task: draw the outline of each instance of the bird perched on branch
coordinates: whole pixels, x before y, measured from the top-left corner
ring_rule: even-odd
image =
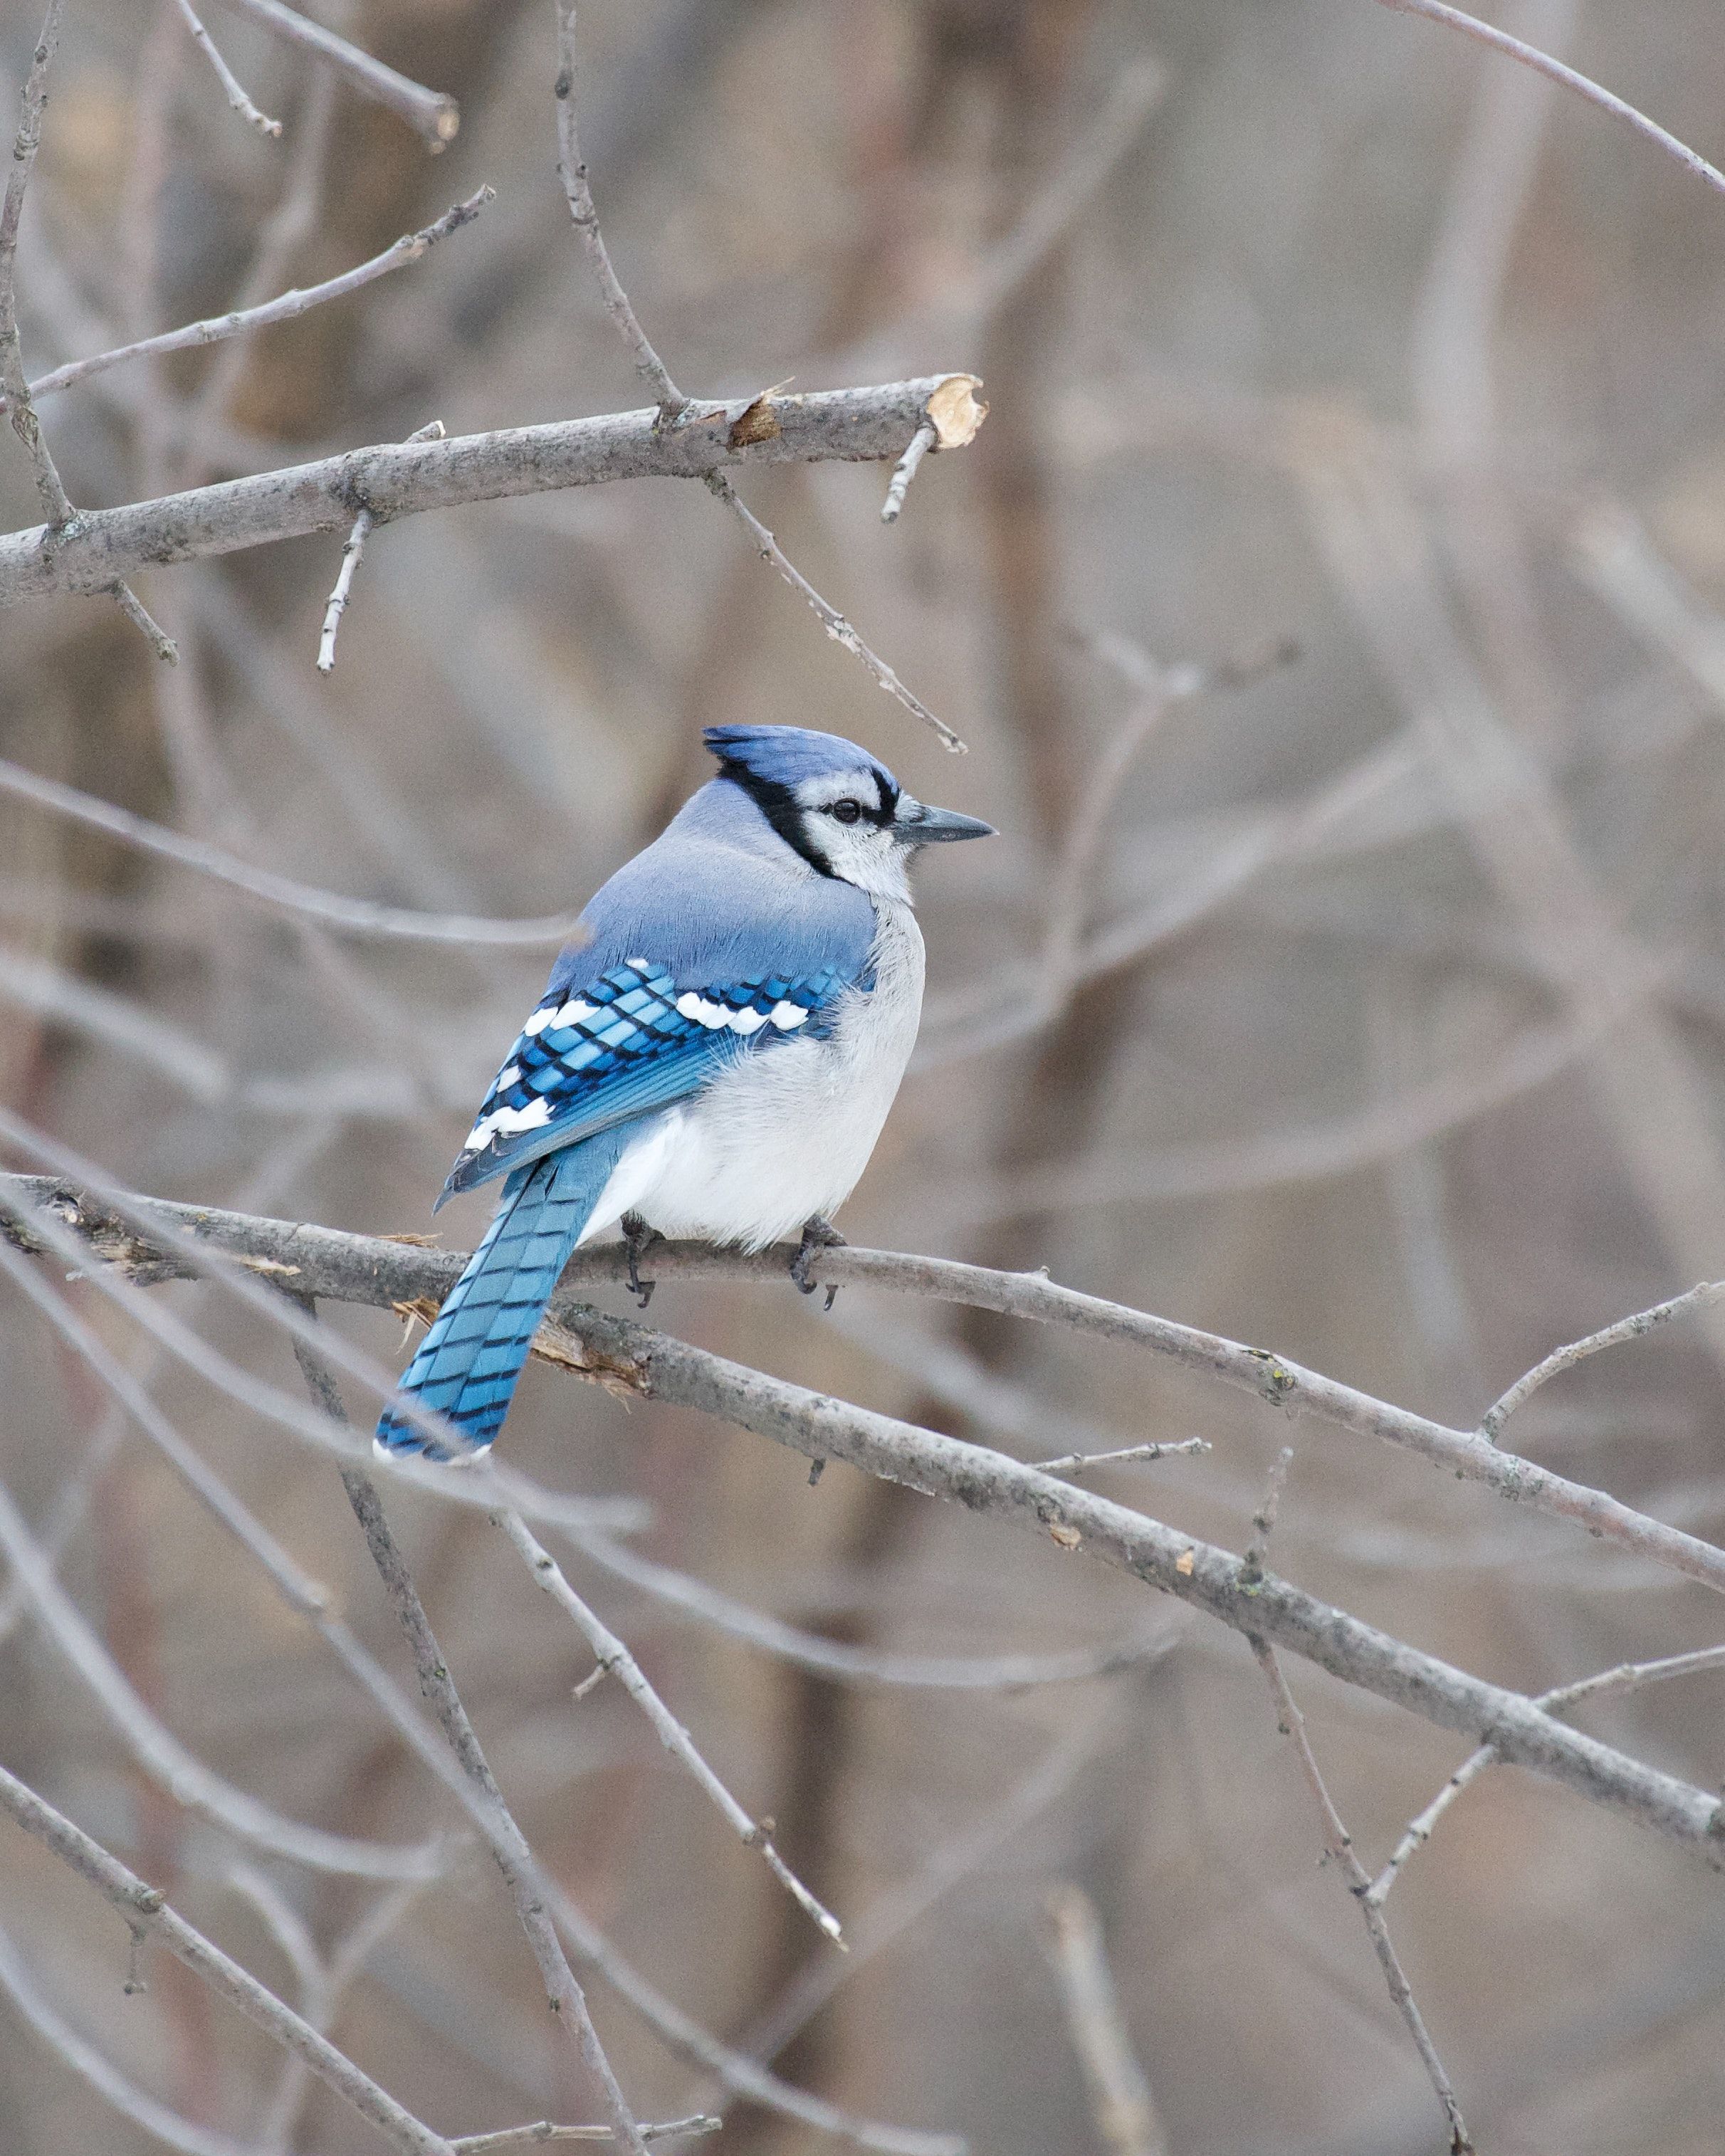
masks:
[[[704,732],[721,771],[689,800],[661,835],[606,882],[583,916],[585,939],[567,949],[488,1093],[440,1199],[504,1176],[497,1215],[404,1373],[399,1393],[450,1423],[475,1452],[489,1445],[502,1423],[543,1310],[574,1247],[622,1224],[634,1255],[658,1234],[757,1249],[801,1230],[793,1276],[806,1292],[814,1251],[839,1239],[827,1221],[860,1178],[897,1091],[919,1026],[925,956],[907,880],[911,855],[927,844],[990,835],[985,822],[916,802],[877,760],[846,739],[791,726],[718,726]],[[380,1451],[461,1458],[391,1405],[377,1430]]]

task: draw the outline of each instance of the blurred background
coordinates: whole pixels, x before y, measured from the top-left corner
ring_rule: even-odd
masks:
[[[161,668],[115,608],[54,601],[0,618],[0,753],[302,880],[398,905],[532,916],[575,906],[658,827],[706,771],[699,728],[737,720],[813,724],[856,737],[920,795],[989,818],[1002,837],[927,863],[929,992],[918,1061],[843,1226],[853,1240],[1014,1265],[1276,1348],[1411,1409],[1464,1425],[1556,1343],[1725,1270],[1725,203],[1594,111],[1432,26],[1364,0],[591,0],[579,95],[594,189],[633,300],[685,388],[800,390],[968,368],[992,415],[973,447],[923,467],[900,522],[879,521],[885,469],[779,466],[742,490],[791,553],[971,752],[948,755],[827,638],[701,489],[646,481],[424,516],[372,538],[327,680],[312,665],[339,556],[332,536],[159,572],[140,581],[181,647]],[[1437,2151],[1442,2118],[1340,1882],[1257,1671],[1235,1638],[1125,1579],[762,1440],[530,1369],[506,1450],[544,1481],[646,1499],[655,1523],[630,1546],[803,1631],[879,1654],[980,1656],[1137,1644],[1125,1671],[1028,1689],[831,1682],[559,1548],[713,1762],[850,1928],[873,1923],[878,1949],[844,1966],[742,1850],[479,1515],[408,1495],[390,1501],[454,1670],[502,1783],[555,1876],[642,1971],[711,2030],[857,2113],[1004,2156],[1080,2156],[1104,2146],[1047,1953],[1050,1891],[1091,1897],[1171,2155]],[[50,363],[334,275],[483,183],[498,192],[427,259],[303,320],[46,399],[42,417],[77,501],[117,502],[398,438],[434,419],[468,433],[643,400],[570,231],[555,176],[550,8],[511,0],[362,0],[331,23],[462,107],[459,139],[437,158],[398,120],[220,11],[210,28],[280,141],[250,132],[226,105],[173,6],[69,9],[18,274],[27,366]],[[135,1188],[368,1231],[418,1232],[485,1083],[540,990],[549,953],[344,942],[0,798],[0,1100]],[[1712,1644],[1703,1592],[1364,1442],[1113,1350],[847,1289],[829,1317],[788,1291],[665,1283],[650,1312],[679,1334],[803,1382],[1026,1457],[1202,1435],[1205,1455],[1100,1472],[1094,1485],[1238,1550],[1279,1445],[1296,1440],[1276,1568],[1313,1592],[1498,1682],[1532,1691],[1624,1660]],[[1712,2151],[1725,2102],[1725,1912],[1678,1852],[1541,1783],[1488,1774],[1450,1815],[1390,1904],[1415,1989],[1477,2138],[1493,2156]],[[450,1824],[449,1807],[242,1557],[10,1289],[0,1296],[0,1469],[107,1648],[162,1719],[203,1760],[295,1819],[406,1843]],[[295,1919],[321,1952],[375,1917],[334,2012],[337,2041],[441,2132],[597,2113],[571,2074],[506,1898],[473,1851],[385,1907],[389,1888],[264,1861],[182,1811],[119,1742],[62,1656],[9,1602],[0,1753],[288,1997]],[[162,1957],[125,1998],[126,1938],[111,1912],[9,1826],[0,1838],[3,1922],[39,1997],[136,2083],[225,2145],[346,2154],[381,2144],[320,2091],[282,2120],[275,2055]],[[1601,1358],[1531,1404],[1514,1442],[1563,1472],[1708,1537],[1725,1513],[1721,1330],[1693,1324]],[[66,1289],[395,1671],[398,1638],[331,1468],[187,1377],[88,1290]],[[1725,39],[1706,0],[1519,0],[1492,18],[1719,150]],[[1466,1747],[1290,1663],[1337,1799],[1368,1864],[1379,1861]],[[0,2140],[18,2156],[159,2146],[0,2000]],[[829,2144],[693,2071],[598,1983],[593,2001],[644,2116],[709,2106],[728,2123],[711,2148],[789,2156]],[[1582,1726],[1705,1785],[1725,1762],[1716,1678],[1603,1702]],[[158,1291],[223,1349],[284,1384],[285,1340],[188,1286]],[[36,0],[5,0],[7,105],[28,63]],[[0,439],[0,521],[37,520],[20,449]],[[331,1321],[393,1361],[400,1327],[376,1312]],[[439,1217],[465,1248],[482,1199]]]

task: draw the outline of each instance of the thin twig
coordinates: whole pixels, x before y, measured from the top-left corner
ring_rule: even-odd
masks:
[[[213,346],[304,315],[316,307],[345,296],[419,259],[439,241],[471,223],[495,198],[495,190],[486,185],[422,229],[400,238],[367,261],[311,287],[294,289],[252,307],[231,311],[64,364],[29,382],[29,394],[35,398],[58,393],[123,364],[177,351]],[[420,433],[408,438],[412,441],[443,438]]]
[[[559,915],[514,921],[455,915],[439,915],[382,905],[322,891],[242,861],[205,840],[177,833],[80,790],[0,759],[0,793],[13,794],[219,881],[275,910],[311,917],[343,934],[433,942],[539,946],[567,943],[579,928],[576,916]]]
[[[1091,1899],[1078,1887],[1066,1883],[1050,1891],[1044,1904],[1049,1924],[1045,1948],[1058,1985],[1070,2034],[1082,2067],[1099,2138],[1117,2156],[1165,2156],[1167,2144],[1147,2079],[1134,2052],[1106,1955],[1101,1922]]]
[[[726,472],[716,471],[706,475],[708,489],[742,522],[762,560],[775,569],[783,581],[809,604],[831,638],[860,661],[879,686],[935,732],[944,747],[955,753],[963,753],[968,745],[905,685],[896,672],[866,644],[849,621],[821,595],[783,552],[773,532],[747,508]]]
[[[1194,1455],[1209,1452],[1213,1448],[1209,1441],[1195,1436],[1180,1440],[1148,1442],[1124,1448],[1096,1453],[1074,1453],[1029,1464],[1040,1472],[1069,1476],[1101,1466],[1146,1464],[1172,1456]]]
[[[639,2153],[645,2143],[594,2028],[583,1991],[573,1974],[547,1912],[550,1892],[536,1856],[503,1797],[464,1708],[401,1551],[390,1530],[375,1486],[362,1471],[343,1469],[343,1486],[409,1647],[423,1693],[429,1702],[458,1763],[480,1799],[479,1815],[538,1967],[551,2011],[559,2017],[601,2092],[617,2138]],[[311,1347],[296,1336],[294,1352],[312,1395],[332,1421],[346,1424],[347,1413],[331,1371]],[[297,1297],[309,1310],[311,1298]]]
[[[213,67],[231,107],[250,126],[268,137],[279,137],[282,131],[281,121],[268,117],[255,106],[223,58],[188,0],[177,0],[181,13],[193,38]]]
[[[525,2145],[537,2146],[550,2143],[607,2142],[616,2138],[614,2128],[602,2125],[557,2125],[545,2121],[512,2128],[459,2138],[450,2144],[462,2156],[493,2156],[493,2153]],[[639,2125],[640,2136],[644,2142],[706,2135],[722,2129],[723,2119],[710,2114],[698,2113],[681,2119]]]
[[[16,257],[25,199],[39,145],[49,73],[56,48],[62,0],[50,0],[20,100],[19,120],[3,198],[0,198],[0,392],[14,430],[28,455],[44,516],[44,554],[51,562],[57,546],[82,527],[41,429],[24,371],[16,310]],[[174,663],[177,649],[121,578],[100,578],[95,588],[114,598],[164,661]]]
[[[1599,85],[1543,51],[1440,0],[1376,0],[1380,6],[1440,23],[1515,60],[1579,96],[1655,145],[1715,191],[1725,195],[1725,174],[1644,114]]]
[[[375,519],[369,507],[362,507],[343,548],[340,569],[326,610],[316,663],[318,671],[326,675],[333,670],[339,624],[349,602],[352,583]],[[444,439],[443,422],[434,420],[406,439],[413,443]]]
[[[881,513],[881,521],[888,525],[896,521],[901,512],[908,488],[928,450],[936,445],[937,430],[932,420],[922,420],[894,470]]]
[[[1326,1853],[1337,1863],[1358,1904],[1384,1973],[1392,2000],[1405,2022],[1449,2122],[1450,2156],[1472,2156],[1473,2147],[1450,2078],[1435,2049],[1394,1948],[1380,1907],[1368,1897],[1372,1881],[1359,1860],[1325,1783],[1309,1742],[1304,1718],[1288,1687],[1274,1650],[1260,1638],[1250,1642],[1268,1682],[1281,1732],[1293,1740],[1302,1772],[1323,1820]]]
[[[1640,1663],[1621,1664],[1541,1694],[1537,1702],[1546,1712],[1563,1712],[1593,1697],[1725,1667],[1725,1645]],[[1413,1819],[1369,1889],[1368,1900],[1381,1907],[1409,1859],[1428,1843],[1440,1820],[1458,1797],[1488,1768],[1498,1763],[1500,1754],[1490,1743],[1479,1747],[1448,1779],[1428,1805]]]
[[[1252,1516],[1253,1537],[1243,1559],[1241,1578],[1253,1589],[1264,1582],[1269,1543],[1276,1525],[1280,1501],[1294,1456],[1295,1448],[1290,1445],[1281,1448],[1269,1471],[1260,1503]]]
[[[575,0],[556,0],[557,66],[554,90],[557,108],[558,168],[572,219],[590,261],[607,313],[628,347],[636,369],[657,401],[661,426],[673,428],[689,405],[640,324],[615,272],[601,228],[585,163],[581,155],[576,100],[578,58]]]
[[[1725,1295],[1725,1281],[1701,1282],[1681,1295],[1625,1317],[1601,1330],[1557,1349],[1516,1381],[1482,1416],[1478,1429],[1482,1437],[1495,1444],[1505,1422],[1529,1397],[1554,1377],[1603,1351],[1640,1337],[1676,1317],[1710,1305]]]
[[[555,1560],[516,1514],[499,1511],[493,1518],[528,1568],[536,1584],[572,1618],[593,1650],[600,1668],[614,1676],[643,1712],[667,1751],[685,1768],[746,1847],[757,1849],[777,1879],[829,1939],[841,1948],[845,1944],[839,1922],[790,1870],[774,1845],[768,1824],[753,1819],[707,1764],[686,1730],[665,1705],[624,1643],[609,1630],[571,1586]]]
[[[590,259],[607,312],[629,349],[637,371],[658,400],[658,430],[674,434],[691,408],[643,329],[618,279],[603,238],[580,151],[575,102],[577,54],[575,0],[556,0],[559,70],[555,86],[558,109],[560,169],[572,221]],[[773,535],[744,504],[726,472],[716,470],[704,475],[707,486],[745,526],[761,555],[810,606],[831,637],[861,662],[877,684],[933,731],[948,750],[963,753],[966,744],[902,684],[896,674],[865,644],[849,621],[826,601],[786,557]],[[783,426],[769,393],[751,401],[727,432],[727,440],[736,445],[738,429],[749,423],[742,439],[746,444],[777,438]],[[943,432],[938,415],[926,405],[916,418],[916,438],[928,428],[937,443]],[[974,424],[956,438],[968,441]]]
[[[413,81],[321,24],[272,0],[225,0],[225,4],[257,21],[285,40],[311,52],[321,61],[336,68],[360,95],[396,112],[420,134],[434,153],[440,152],[459,131],[459,113],[456,100]]]
[[[409,2156],[451,2156],[450,2145],[403,2107],[349,2059],[169,1907],[162,1892],[145,1882],[30,1789],[0,1766],[0,1808],[108,1898],[136,1935],[155,1938],[269,2036],[302,2057],[315,2074]]]

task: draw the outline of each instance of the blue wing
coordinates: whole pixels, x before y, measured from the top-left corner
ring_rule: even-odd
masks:
[[[634,957],[575,988],[565,983],[551,988],[531,1015],[483,1103],[439,1201],[696,1092],[729,1060],[793,1035],[824,1037],[831,1031],[838,999],[850,987],[866,988],[866,978],[833,963],[799,975],[765,971],[680,993],[669,968]]]

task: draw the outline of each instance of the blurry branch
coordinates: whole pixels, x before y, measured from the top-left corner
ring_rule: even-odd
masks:
[[[1676,665],[1704,691],[1717,709],[1725,709],[1725,624],[1684,582],[1657,552],[1638,520],[1619,504],[1601,501],[1581,514],[1569,532],[1570,557],[1574,567],[1640,641]]]
[[[748,2026],[741,2041],[751,2055],[766,2060],[778,2056],[858,1972],[920,1921],[1065,1794],[1121,1728],[1120,1702],[1113,1695],[1098,1701],[1054,1743],[1034,1767],[999,1802],[940,1842],[915,1871],[887,1888],[873,1901],[850,1931],[850,1953],[843,1959],[820,1952],[810,1958],[768,2009]]]
[[[1058,1986],[1070,2032],[1084,2073],[1099,2138],[1116,2156],[1166,2156],[1167,2142],[1157,2115],[1150,2086],[1132,2048],[1106,1957],[1102,1926],[1094,1904],[1081,1888],[1069,1884],[1053,1888],[1045,1902],[1048,1931],[1044,1946]]]
[[[319,1871],[369,1878],[422,1879],[436,1876],[446,1867],[446,1853],[439,1840],[412,1847],[357,1840],[294,1821],[223,1779],[194,1755],[157,1719],[54,1576],[9,1493],[0,1486],[0,1548],[14,1578],[20,1583],[40,1628],[95,1699],[139,1766],[182,1807],[249,1845]]]
[[[601,229],[585,167],[580,157],[575,100],[577,51],[575,0],[557,0],[558,73],[555,82],[560,146],[559,167],[572,218],[594,272],[607,313],[628,348],[638,372],[658,400],[657,428],[670,433],[691,408],[642,327],[619,280]],[[743,525],[761,557],[810,606],[829,636],[858,660],[880,686],[933,731],[947,749],[962,753],[966,745],[916,696],[862,639],[850,623],[795,568],[766,526],[746,506],[726,473],[716,468],[703,475],[710,490]],[[914,424],[912,444],[932,429],[937,446],[964,446],[973,439],[987,412],[973,394],[980,384],[969,376],[952,375],[935,386]],[[747,444],[778,435],[781,424],[772,392],[752,398],[726,430],[728,443]]]
[[[434,154],[441,151],[459,131],[459,111],[455,100],[418,85],[316,22],[280,4],[280,0],[224,0],[225,5],[260,23],[281,39],[309,52],[338,71],[360,95],[397,113],[424,138]]]
[[[433,942],[542,946],[565,944],[579,927],[575,916],[560,915],[512,921],[398,908],[330,893],[244,862],[206,841],[177,833],[74,788],[0,759],[0,793],[10,793],[222,882],[275,910],[308,916],[340,932],[360,937],[398,938]]]
[[[158,1939],[172,1953],[273,2040],[303,2057],[311,2071],[408,2156],[451,2156],[450,2145],[408,2112],[331,2043],[172,1909],[160,1890],[149,1886],[6,1769],[0,1767],[0,1809],[95,1887],[118,1910],[136,1939]]]
[[[1562,1727],[1523,1697],[1450,1667],[1271,1576],[1255,1582],[1230,1553],[990,1451],[824,1396],[578,1303],[564,1290],[554,1299],[549,1339],[573,1367],[747,1428],[810,1457],[832,1458],[1017,1526],[1130,1573],[1244,1634],[1288,1647],[1343,1679],[1445,1726],[1492,1743],[1502,1754],[1676,1838],[1714,1851],[1720,1840],[1715,1798]],[[1451,1431],[1262,1352],[1063,1288],[1044,1278],[848,1247],[820,1255],[820,1277],[865,1281],[1076,1329],[1159,1353],[1292,1413],[1304,1408],[1337,1424],[1380,1437],[1717,1586],[1725,1578],[1725,1553],[1464,1433]],[[296,1292],[377,1306],[445,1295],[463,1265],[462,1255],[235,1214],[127,1199],[122,1210],[152,1224],[145,1235],[127,1227],[119,1250],[177,1270],[194,1237],[215,1247],[200,1264],[246,1299],[267,1294],[221,1266],[217,1250],[270,1261],[290,1249]],[[90,1200],[63,1180],[0,1178],[0,1194],[32,1211],[40,1200],[71,1219],[100,1256],[114,1201]],[[782,1279],[788,1250],[748,1257],[671,1245],[654,1257],[659,1272]],[[624,1253],[590,1250],[580,1269],[587,1277],[623,1277]]]
[[[698,478],[744,464],[830,461],[875,462],[897,457],[937,392],[958,377],[945,374],[869,388],[701,404],[671,429],[662,429],[655,409],[508,429],[424,444],[382,444],[311,463],[81,516],[69,531],[45,525],[0,536],[0,605],[59,592],[98,593],[138,567],[215,555],[349,526],[362,506],[380,521],[429,510],[631,478]],[[751,438],[733,442],[732,429],[752,409]]]
[[[254,104],[223,56],[188,0],[177,0],[180,12],[193,38],[215,71],[230,106],[249,125],[268,137],[279,137],[282,131],[281,122],[266,116]]]
[[[1586,100],[1656,146],[1715,191],[1725,195],[1725,175],[1638,110],[1599,85],[1543,51],[1440,0],[1377,0],[1377,4],[1445,25],[1515,60]]]
[[[19,120],[3,199],[0,199],[0,385],[14,431],[28,454],[47,524],[40,531],[40,552],[51,564],[59,547],[81,526],[41,431],[24,373],[16,312],[15,266],[24,203],[39,142],[48,76],[57,41],[61,0],[50,0],[20,100]],[[100,579],[86,588],[107,592],[151,642],[159,657],[171,663],[177,654],[171,639],[156,624],[126,583],[117,576]]]
[[[154,2139],[188,2156],[261,2156],[256,2143],[236,2141],[180,2116],[125,2076],[103,2052],[65,2020],[38,1986],[38,1976],[11,1938],[0,1930],[0,1986],[23,2020],[54,2052],[112,2107]]]
[[[461,2137],[449,2145],[462,2156],[497,2156],[505,2149],[555,2143],[605,2142],[617,2138],[613,2128],[594,2125],[558,2126],[547,2121],[497,2132]],[[704,2135],[721,2130],[723,2119],[707,2114],[697,2114],[680,2119],[655,2123],[641,2123],[639,2134],[643,2142]]]
[[[409,1647],[423,1695],[429,1701],[469,1789],[469,1806],[490,1848],[540,1972],[550,2010],[572,2041],[603,2097],[617,2138],[637,2153],[644,2148],[640,2130],[603,2048],[582,1990],[557,1938],[548,1908],[548,1887],[534,1853],[502,1795],[463,1706],[408,1568],[385,1517],[377,1490],[366,1473],[352,1468],[342,1470],[343,1487]],[[313,1397],[332,1421],[345,1425],[348,1420],[334,1378],[311,1345],[296,1337],[294,1352]],[[316,1306],[310,1291],[294,1295],[309,1317]]]
[[[1312,1748],[1303,1717],[1289,1689],[1273,1648],[1260,1639],[1250,1642],[1268,1681],[1281,1732],[1294,1743],[1301,1768],[1323,1820],[1326,1855],[1341,1868],[1344,1881],[1357,1902],[1384,1973],[1391,1999],[1404,2020],[1443,2107],[1450,2128],[1451,2156],[1472,2156],[1473,2148],[1447,2071],[1437,2053],[1393,1945],[1379,1904],[1370,1897],[1371,1879],[1355,1852],[1352,1839],[1337,1813]]]
[[[310,288],[291,290],[259,305],[218,315],[61,365],[28,383],[32,398],[57,393],[125,363],[182,350],[204,347],[300,316],[318,305],[342,297],[422,258],[434,244],[474,220],[495,194],[487,185],[421,230],[402,237],[367,262]]]
[[[516,1514],[501,1512],[492,1516],[540,1587],[576,1624],[594,1654],[599,1672],[614,1676],[641,1710],[667,1752],[685,1769],[746,1847],[757,1850],[774,1876],[829,1939],[842,1947],[845,1943],[840,1923],[786,1865],[772,1840],[771,1822],[753,1820],[704,1759],[687,1731],[665,1706],[623,1640],[609,1630],[569,1584],[560,1568]]]
[[[1479,1434],[1495,1443],[1505,1421],[1535,1392],[1552,1378],[1596,1353],[1643,1336],[1673,1318],[1716,1301],[1725,1293],[1725,1282],[1702,1282],[1683,1294],[1620,1320],[1608,1327],[1558,1348],[1517,1380],[1481,1417]]]
[[[1693,1674],[1710,1672],[1725,1667],[1725,1645],[1638,1664],[1622,1664],[1540,1695],[1538,1704],[1548,1712],[1564,1712],[1593,1697]],[[1364,1897],[1372,1907],[1382,1907],[1409,1858],[1426,1845],[1443,1814],[1476,1779],[1499,1759],[1495,1748],[1488,1744],[1479,1748],[1451,1776],[1429,1805],[1412,1820]]]
[[[374,521],[371,510],[362,507],[343,548],[341,567],[326,608],[316,662],[317,670],[326,675],[333,670],[340,621],[349,602],[352,583]],[[443,439],[446,433],[442,422],[434,419],[407,438],[410,443]]]
[[[1069,1652],[1006,1654],[989,1656],[927,1656],[878,1652],[798,1630],[768,1614],[748,1607],[686,1573],[666,1567],[600,1532],[565,1529],[565,1538],[598,1567],[718,1632],[834,1681],[864,1686],[943,1690],[1014,1691],[1050,1684],[1065,1684],[1107,1675],[1161,1658],[1170,1644],[1166,1635],[1155,1635]]]

